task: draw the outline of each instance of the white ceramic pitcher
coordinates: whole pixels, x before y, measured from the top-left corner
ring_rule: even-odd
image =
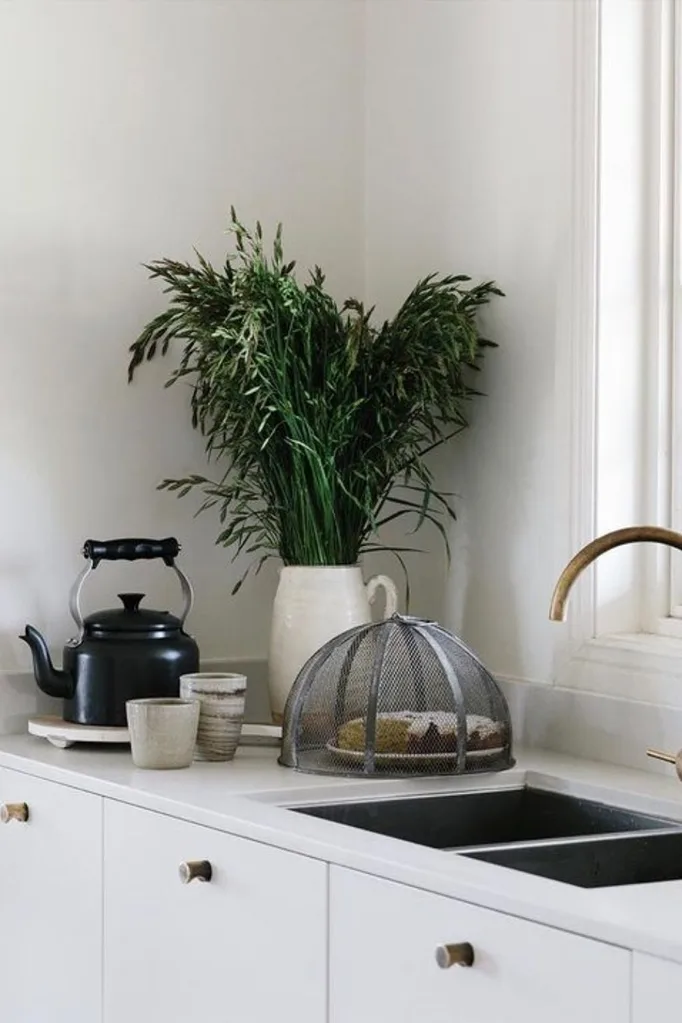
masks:
[[[396,612],[398,601],[396,585],[387,575],[376,575],[364,584],[360,566],[351,566],[288,566],[281,569],[280,579],[274,602],[269,654],[269,687],[273,721],[281,723],[287,698],[297,674],[311,655],[333,637],[355,626],[368,623],[372,620],[371,607],[378,589],[383,588],[386,595],[385,618]]]

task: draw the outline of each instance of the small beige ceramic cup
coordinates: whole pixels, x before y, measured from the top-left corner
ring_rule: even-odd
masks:
[[[244,675],[214,672],[202,672],[180,676],[180,696],[199,700],[201,708],[194,756],[194,760],[227,761],[234,757],[239,741],[243,722],[247,679]]]
[[[152,769],[173,769],[189,767],[192,761],[201,705],[197,701],[175,698],[151,698],[126,701],[126,710],[131,742],[131,750],[134,764],[139,768]]]

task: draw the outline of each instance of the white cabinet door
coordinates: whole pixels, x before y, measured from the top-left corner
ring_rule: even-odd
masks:
[[[28,821],[13,819],[0,825],[0,1018],[8,1023],[97,1023],[101,1018],[101,966],[102,806],[98,797],[7,769],[0,771],[0,803],[13,809],[25,803],[28,808]]]
[[[632,1023],[663,1023],[677,1019],[682,1011],[682,965],[642,954],[636,953],[633,957],[633,1008]]]
[[[545,1023],[630,1023],[630,952],[461,902],[333,866],[330,871],[330,1023]],[[475,957],[472,967],[439,968],[435,956],[438,945],[470,943]]]
[[[105,953],[104,1018],[107,1023],[227,1023],[324,1023],[326,1015],[326,941],[327,867],[324,863],[134,807],[108,801],[105,806]],[[211,881],[182,884],[178,867],[190,861],[211,863]]]

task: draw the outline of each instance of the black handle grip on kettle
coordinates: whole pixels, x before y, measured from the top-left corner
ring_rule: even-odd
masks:
[[[83,553],[84,557],[91,560],[93,569],[103,560],[126,560],[130,561],[141,560],[162,559],[167,566],[172,567],[175,559],[181,550],[181,546],[175,537],[170,537],[162,539],[126,538],[103,540],[87,539],[83,546]]]

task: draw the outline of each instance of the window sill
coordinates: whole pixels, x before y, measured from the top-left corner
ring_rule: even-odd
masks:
[[[671,707],[682,708],[682,637],[650,633],[619,633],[592,639],[581,646],[563,666],[556,680],[557,685],[616,698]]]

